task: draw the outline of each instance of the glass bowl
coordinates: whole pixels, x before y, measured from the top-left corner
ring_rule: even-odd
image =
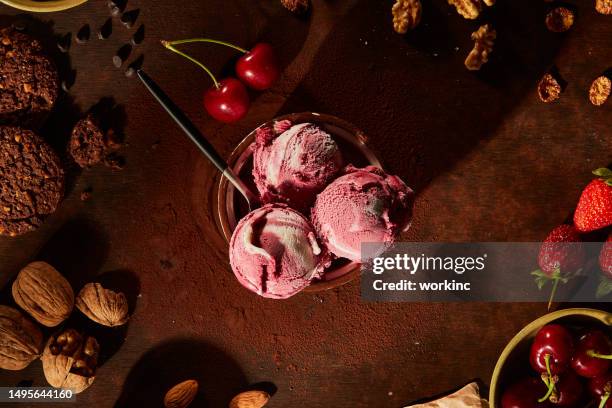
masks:
[[[61,11],[78,6],[86,2],[88,0],[53,0],[49,1],[23,0],[0,0],[3,3],[7,5],[21,10],[33,12],[54,12]]]
[[[228,165],[253,191],[257,192],[252,175],[254,146],[256,130],[263,126],[271,126],[275,121],[288,120],[293,124],[306,123],[315,123],[332,136],[338,145],[343,157],[345,164],[352,164],[358,167],[370,165],[382,167],[379,161],[372,151],[366,146],[367,138],[364,133],[352,124],[334,116],[310,112],[304,112],[285,115],[271,120],[261,125],[246,136],[237,146],[228,159]],[[218,227],[225,239],[229,243],[232,233],[238,222],[249,211],[244,199],[228,181],[225,177],[221,177],[217,190],[217,219]],[[316,292],[338,287],[356,278],[360,272],[360,263],[341,258],[335,260],[327,270],[322,279],[314,281],[304,292]]]

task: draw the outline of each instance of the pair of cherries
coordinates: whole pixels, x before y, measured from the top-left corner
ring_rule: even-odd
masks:
[[[577,405],[583,397],[584,388],[580,378],[589,379],[588,388],[593,398],[599,399],[599,408],[612,408],[612,399],[608,400],[612,391],[612,375],[609,371],[612,347],[609,337],[600,330],[590,330],[583,334],[575,344],[571,333],[564,327],[557,324],[551,324],[545,326],[537,333],[530,350],[530,363],[533,369],[540,374],[541,380],[529,377],[512,385],[502,396],[502,408],[532,408],[556,406],[563,407],[572,407]]]
[[[258,43],[250,51],[227,42],[205,38],[190,39],[173,41],[161,41],[162,45],[168,49],[184,57],[202,68],[213,81],[213,86],[204,92],[204,106],[209,115],[220,122],[231,123],[241,119],[248,111],[250,104],[249,96],[245,85],[256,91],[262,91],[270,88],[280,75],[280,69],[272,45],[265,43]],[[218,80],[204,64],[187,54],[179,50],[175,46],[196,42],[214,43],[235,49],[243,54],[237,61],[235,69],[238,79],[229,77]]]

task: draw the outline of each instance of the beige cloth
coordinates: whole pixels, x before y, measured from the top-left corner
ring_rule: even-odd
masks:
[[[436,400],[421,404],[412,405],[404,408],[488,408],[489,406],[487,401],[480,397],[478,383],[473,382],[454,393]]]

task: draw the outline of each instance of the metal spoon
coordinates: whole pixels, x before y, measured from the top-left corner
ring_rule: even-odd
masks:
[[[239,178],[209,142],[186,116],[148,75],[143,70],[138,70],[137,74],[140,80],[159,103],[174,120],[191,140],[200,150],[234,186],[246,199],[250,212],[258,207],[260,203],[257,195],[253,193],[249,187]]]

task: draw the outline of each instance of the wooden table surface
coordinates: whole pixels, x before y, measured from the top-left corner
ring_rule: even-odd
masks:
[[[596,14],[592,1],[572,0],[578,11],[575,26],[565,34],[548,33],[544,25],[547,3],[530,0],[500,0],[477,21],[464,20],[442,0],[425,0],[421,27],[403,37],[392,32],[390,1],[314,0],[313,12],[306,18],[295,18],[275,0],[129,1],[128,9],[140,8],[139,21],[145,24],[146,41],[132,51],[132,59],[143,53],[145,69],[187,113],[225,157],[253,127],[280,114],[304,111],[326,112],[343,118],[362,128],[387,170],[401,176],[418,192],[413,226],[403,239],[429,241],[537,241],[569,217],[594,168],[609,165],[612,159],[612,100],[602,107],[591,106],[587,94],[591,81],[612,66],[612,17]],[[544,304],[373,304],[361,302],[358,281],[328,292],[301,294],[285,301],[266,300],[249,293],[236,282],[229,267],[226,245],[215,224],[214,191],[219,175],[133,77],[129,80],[110,60],[135,29],[127,29],[114,21],[112,38],[73,46],[60,65],[76,72],[76,82],[42,133],[61,152],[75,118],[102,99],[112,102],[127,139],[125,170],[117,172],[102,166],[79,172],[71,167],[69,191],[60,208],[39,231],[20,238],[0,238],[0,303],[11,303],[8,287],[16,273],[29,261],[40,259],[53,263],[77,288],[96,278],[128,293],[134,314],[126,328],[100,334],[105,359],[93,386],[78,397],[78,407],[158,407],[167,387],[186,378],[198,378],[202,389],[194,406],[223,407],[234,394],[258,383],[277,390],[269,407],[394,407],[450,390],[478,377],[487,385],[497,357],[508,340],[526,323],[546,312]],[[254,93],[248,117],[233,125],[217,124],[202,111],[202,93],[211,83],[197,67],[160,47],[159,40],[202,36],[224,39],[248,47],[261,39],[274,45],[284,68],[282,79],[270,92]],[[87,22],[95,31],[109,15],[104,0],[93,0],[76,9],[41,16],[31,24],[48,35],[74,33]],[[480,73],[468,72],[462,64],[472,45],[469,34],[484,22],[491,22],[499,32],[492,59]],[[536,81],[554,65],[568,84],[559,101],[548,105],[537,100]],[[221,47],[195,45],[190,50],[217,72],[229,72],[235,54]],[[39,361],[20,372],[0,371],[0,385],[46,385]],[[0,5],[3,21],[20,12]],[[78,197],[87,188],[94,189],[90,201]]]

